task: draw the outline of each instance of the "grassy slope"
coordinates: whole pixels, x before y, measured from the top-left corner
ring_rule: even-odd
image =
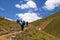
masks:
[[[51,34],[60,38],[60,17],[59,19],[60,15],[60,12],[58,12],[46,18],[39,20],[36,21],[31,23],[32,24],[36,26],[38,26],[42,24],[44,22],[48,20],[46,19],[53,19],[53,20],[49,25],[48,23],[47,27],[43,30]]]
[[[13,39],[16,40],[24,40],[22,39],[27,40],[56,40],[56,39],[48,36],[44,34],[37,30],[35,29],[37,28],[31,25],[29,25],[28,30],[28,31],[23,32],[25,33],[19,33],[14,36],[17,36]],[[14,31],[18,29],[19,30],[20,29],[19,25],[14,22],[10,21],[6,19],[2,19],[4,20],[0,20],[0,35],[6,34],[4,32],[8,31],[8,33],[12,32],[11,28],[12,29],[13,27],[13,31]]]
[[[2,19],[1,21],[0,19],[0,35],[7,33],[14,32],[14,31],[18,31],[20,29],[19,24],[17,24],[14,22],[10,21],[6,19]]]
[[[54,38],[48,36],[48,35],[42,33],[36,29],[37,28],[31,25],[29,25],[28,30],[24,31],[26,32],[16,34],[15,37],[16,35],[15,40],[59,40]],[[21,35],[20,36],[20,34],[21,34]]]
[[[47,36],[49,35],[44,34],[37,30],[35,26],[29,25],[28,29],[29,27],[28,31],[22,32],[24,33],[19,33],[14,36],[17,36],[13,39],[18,40],[24,40],[22,39],[27,40],[57,40],[57,39]],[[13,32],[17,32],[15,31],[20,29],[19,25],[14,22],[4,19],[2,20],[0,20],[0,35],[3,34],[1,35],[6,34],[4,32],[8,31],[8,33]],[[13,29],[13,30],[12,31],[12,29]]]
[[[47,27],[43,30],[47,32],[60,38],[60,17],[59,19],[60,15],[60,12],[58,13],[52,17],[50,17],[55,19],[52,21],[53,22],[48,25],[47,26]]]

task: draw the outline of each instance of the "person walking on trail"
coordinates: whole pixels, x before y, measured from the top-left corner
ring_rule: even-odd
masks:
[[[20,22],[20,20],[18,19],[16,21],[18,25]]]
[[[24,31],[24,22],[22,21],[20,21],[21,30]]]
[[[25,21],[23,21],[23,25],[25,25]]]
[[[28,27],[28,22],[26,22],[26,26]]]

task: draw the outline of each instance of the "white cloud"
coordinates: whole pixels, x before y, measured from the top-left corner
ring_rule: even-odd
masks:
[[[43,8],[45,8],[49,10],[55,9],[56,7],[60,6],[60,0],[47,0],[45,3],[45,4]]]
[[[22,9],[33,8],[37,9],[37,6],[35,2],[33,1],[29,1],[25,4],[21,4],[21,5],[18,4],[14,5],[18,8]]]
[[[8,18],[5,17],[5,19],[12,21],[14,21],[12,19]]]
[[[29,8],[28,5],[24,4],[23,3],[20,7],[21,9],[25,9]]]
[[[18,4],[14,5],[18,8],[23,9],[29,8],[28,5],[24,4],[20,5]]]
[[[42,18],[36,15],[38,14],[34,13],[23,13],[25,14],[19,13],[21,14],[15,14],[20,18],[21,18],[25,21],[32,22],[36,20],[40,19]]]
[[[20,8],[20,5],[18,4],[16,4],[15,7]]]
[[[28,1],[27,4],[30,8],[36,8],[37,7],[35,2],[31,1]]]

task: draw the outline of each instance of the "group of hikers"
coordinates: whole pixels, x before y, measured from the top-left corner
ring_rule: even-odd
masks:
[[[20,24],[22,32],[23,30],[24,32],[24,26],[28,27],[28,21],[26,22],[22,20],[18,20],[17,18],[17,23]]]

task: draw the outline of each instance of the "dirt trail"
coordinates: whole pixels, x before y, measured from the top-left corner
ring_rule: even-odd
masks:
[[[6,40],[8,39],[4,36],[0,36],[0,40]]]
[[[16,34],[21,33],[22,33],[22,31],[17,31],[19,32],[15,32],[3,35],[0,36],[0,40],[12,40],[12,37],[15,37]],[[23,32],[24,32],[27,28],[25,28]]]
[[[41,30],[44,29],[48,24],[50,24],[53,20],[54,19],[50,19],[40,25],[38,29],[42,31],[41,32],[44,34],[48,35],[50,37],[55,38],[55,40],[60,40],[60,38],[58,38],[52,35],[47,33],[47,32]]]
[[[53,19],[51,19],[47,20],[47,21],[42,23],[39,27],[39,30],[44,29],[47,25],[53,21]]]
[[[21,32],[16,32],[7,34],[0,36],[0,40],[8,40],[7,37],[8,36],[12,36],[16,34],[22,32],[20,31]],[[10,39],[9,38],[9,40],[10,40]]]

